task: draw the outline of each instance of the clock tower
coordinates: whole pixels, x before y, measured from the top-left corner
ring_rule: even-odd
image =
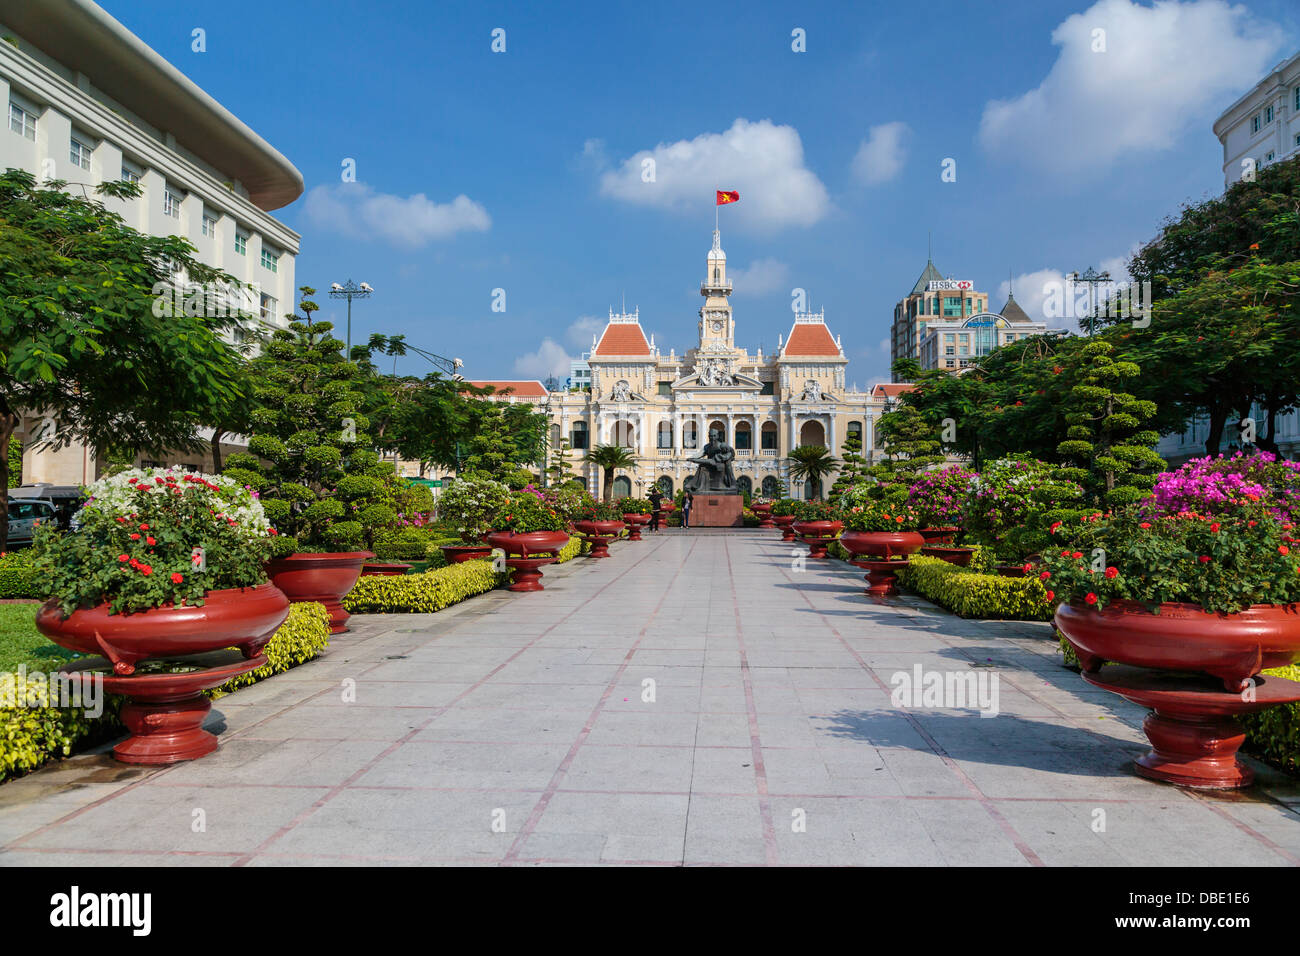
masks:
[[[720,245],[720,232],[714,229],[712,250],[708,253],[706,279],[701,283],[700,292],[706,301],[700,310],[699,339],[699,351],[704,352],[731,352],[734,348],[734,322],[728,298],[732,291],[732,284],[726,277],[726,256]]]

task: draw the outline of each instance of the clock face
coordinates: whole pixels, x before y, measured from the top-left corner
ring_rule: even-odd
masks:
[[[716,333],[721,332],[722,328],[722,322],[715,320],[712,324],[712,330]]]

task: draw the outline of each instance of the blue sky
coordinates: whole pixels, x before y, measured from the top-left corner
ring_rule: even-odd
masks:
[[[723,243],[734,279],[738,344],[771,351],[791,323],[791,289],[805,288],[849,354],[849,383],[888,379],[887,337],[893,306],[924,268],[928,231],[940,271],[976,282],[997,309],[1014,274],[1018,300],[1033,312],[1044,279],[1090,265],[1115,267],[1181,205],[1222,191],[1221,148],[1210,127],[1219,113],[1299,44],[1300,8],[1290,0],[1161,2],[1021,0],[882,3],[546,4],[225,0],[220,6],[159,0],[100,0],[107,10],[289,157],[305,176],[306,195],[275,214],[303,235],[297,282],[317,287],[323,317],[341,320],[342,312],[322,294],[331,281],[369,281],[378,294],[354,307],[354,335],[403,333],[420,348],[464,359],[469,378],[536,377],[583,349],[624,294],[663,350],[693,346],[716,187],[740,189],[741,203],[722,210]],[[357,183],[341,182],[343,160],[355,159]],[[206,52],[191,51],[193,29],[206,30]],[[423,375],[423,359],[406,358],[398,370]],[[956,160],[956,181],[941,181],[943,160]],[[505,289],[505,312],[492,312],[493,289]],[[490,50],[496,28],[505,30],[505,53]],[[655,181],[642,182],[643,160],[654,159]],[[805,31],[806,52],[792,51],[795,29]]]

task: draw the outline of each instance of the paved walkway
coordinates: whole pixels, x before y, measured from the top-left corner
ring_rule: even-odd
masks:
[[[1146,749],[1139,727],[1143,712],[1062,669],[1047,625],[962,621],[911,597],[880,605],[863,597],[857,570],[832,560],[800,564],[772,532],[672,532],[614,546],[610,561],[578,560],[549,572],[544,594],[493,592],[434,615],[359,617],[321,659],[216,702],[210,727],[221,732],[221,749],[206,759],[161,770],[126,768],[101,755],[78,757],[0,788],[0,865],[486,863],[1069,865],[1295,865],[1300,857],[1300,790],[1275,776],[1246,795],[1198,795],[1137,778],[1128,763]],[[973,709],[901,708],[890,703],[892,675],[921,670],[997,676],[999,716],[983,719]]]

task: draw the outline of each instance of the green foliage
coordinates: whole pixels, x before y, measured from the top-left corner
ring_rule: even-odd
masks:
[[[621,514],[649,514],[654,510],[651,503],[647,498],[631,497],[626,497],[615,503],[615,508]]]
[[[16,437],[10,436],[8,450],[8,481],[7,485],[9,488],[18,487],[22,482],[22,468],[23,446],[21,440]]]
[[[424,573],[399,576],[372,575],[362,577],[343,601],[344,608],[353,613],[425,613],[437,611],[471,597],[494,589],[507,576],[493,570],[492,562],[485,560],[474,560],[451,565]]]
[[[510,500],[498,512],[493,523],[492,530],[520,534],[541,531],[564,531],[568,525],[568,519],[549,504],[534,494],[527,492],[521,492],[511,496]]]
[[[909,567],[898,572],[898,580],[902,585],[965,618],[1028,620],[1050,620],[1055,608],[1047,599],[1042,585],[1037,578],[1013,578],[984,573],[972,568],[962,568],[942,560],[921,555],[912,555],[909,560]]]
[[[584,461],[594,465],[603,470],[602,499],[608,502],[612,498],[615,473],[618,469],[630,470],[636,468],[636,459],[630,449],[615,445],[600,445],[592,449],[584,457]]]
[[[499,513],[510,501],[510,492],[504,484],[487,478],[459,477],[450,482],[437,499],[436,512],[438,521],[455,529],[463,541],[471,544],[478,543],[483,535],[494,529],[493,525]]]
[[[840,463],[825,447],[810,445],[793,448],[788,457],[790,479],[800,482],[811,482],[817,496],[821,494],[822,483],[824,478],[836,470]]]
[[[845,495],[836,511],[836,518],[844,523],[844,531],[869,532],[914,532],[925,526],[920,513],[907,505],[899,507],[887,502]]]
[[[946,459],[934,428],[915,407],[903,402],[895,410],[882,415],[876,422],[875,431],[886,457],[882,463],[865,470],[881,481],[911,483],[928,467],[943,463]]]
[[[1267,708],[1253,714],[1242,715],[1241,720],[1247,734],[1245,749],[1279,766],[1293,774],[1300,772],[1300,704],[1290,703]],[[1262,671],[1266,680],[1269,676],[1300,682],[1300,666],[1293,665]]]
[[[45,580],[36,565],[35,554],[32,548],[0,555],[0,599],[20,599],[27,598],[38,599],[47,597]]]
[[[773,517],[783,517],[796,514],[798,507],[801,503],[799,499],[787,497],[782,497],[773,502],[772,513]]]
[[[70,755],[76,746],[88,744],[110,736],[120,727],[119,714],[122,698],[106,695],[103,713],[98,717],[87,716],[84,708],[51,706],[49,681],[35,671],[24,674],[0,672],[0,781],[28,773],[50,760]],[[48,662],[51,669],[57,669],[57,661]],[[12,701],[16,706],[5,706],[5,701]]]
[[[423,560],[435,538],[442,539],[432,528],[415,527],[396,529],[384,529],[375,534],[371,547],[377,558],[384,560],[409,561]]]
[[[329,614],[323,605],[311,601],[292,604],[288,616],[263,649],[268,661],[264,666],[236,677],[206,694],[214,699],[290,669],[315,658],[327,647],[330,634]]]

